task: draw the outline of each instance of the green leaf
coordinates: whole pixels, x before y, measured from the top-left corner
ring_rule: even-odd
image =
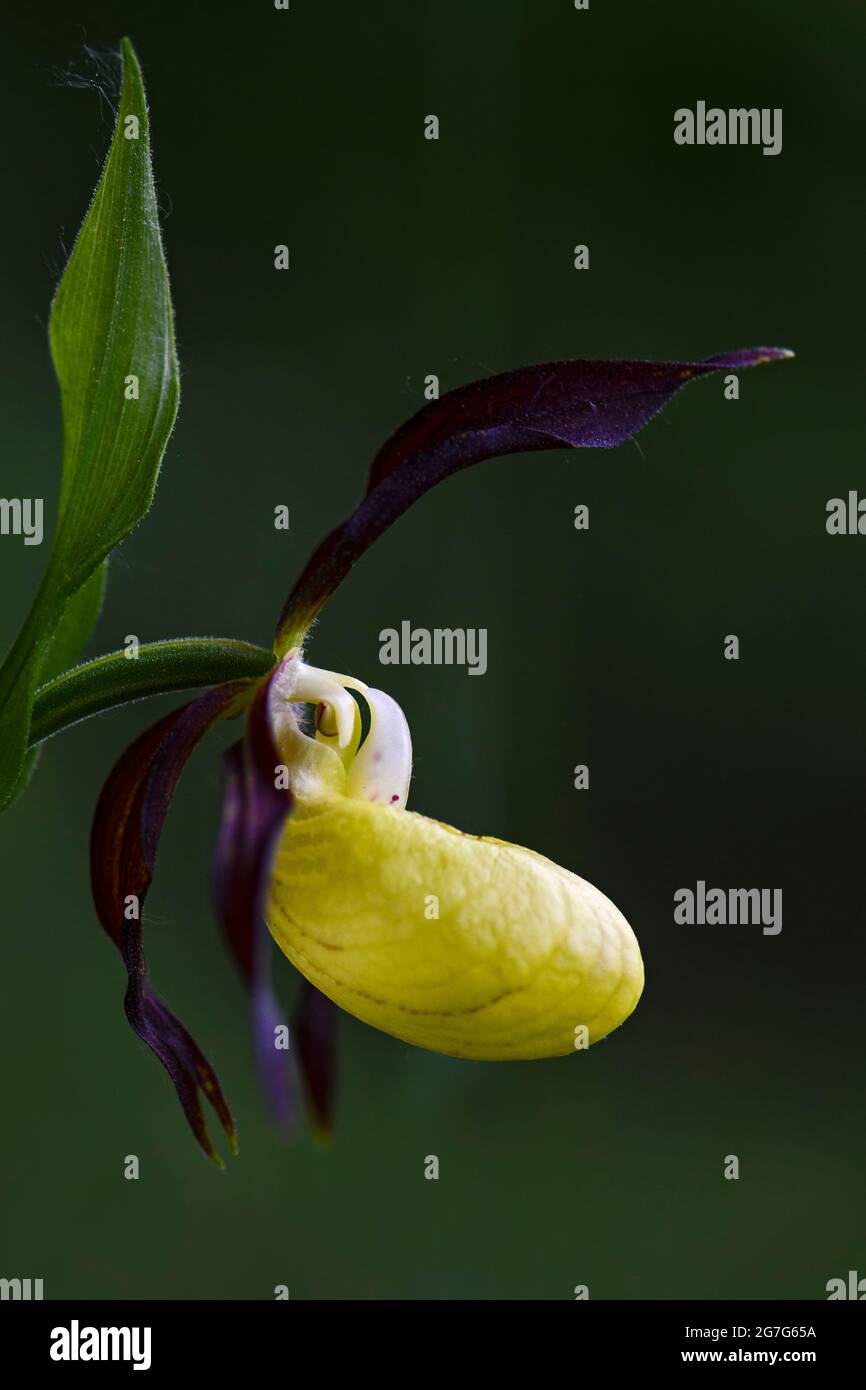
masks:
[[[39,684],[44,684],[74,665],[79,659],[98,618],[102,605],[107,579],[107,562],[103,561],[94,571],[66,605],[59,624],[43,661],[39,674]]]
[[[38,682],[81,651],[98,612],[103,578],[95,574],[108,554],[146,515],[152,500],[160,463],[176,416],[179,392],[170,292],[160,236],[150,154],[148,115],[141,73],[130,42],[122,40],[123,83],[116,125],[106,164],[55,297],[50,320],[51,351],[61,391],[64,450],[59,512],[50,559],[33,607],[0,673],[0,808],[8,804],[22,787],[34,691]]]
[[[41,666],[40,679],[42,683],[48,682],[74,664],[82,651],[99,615],[104,595],[107,567],[105,560],[93,573],[65,607],[58,627]],[[25,789],[34,774],[40,751],[34,744],[31,725],[31,746],[26,753],[18,776],[15,795]]]

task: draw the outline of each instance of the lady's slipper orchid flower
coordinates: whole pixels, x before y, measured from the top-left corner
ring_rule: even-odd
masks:
[[[357,753],[357,706],[350,698],[342,713],[331,675],[318,674],[289,656],[276,680],[276,701],[313,696],[327,713],[312,740],[296,726],[290,705],[275,709],[276,740],[295,792],[294,810],[284,829],[273,864],[265,916],[275,940],[299,971],[329,998],[363,1020],[418,1046],[463,1057],[489,1060],[556,1056],[574,1050],[576,1029],[586,1027],[588,1041],[596,1041],[618,1026],[634,1008],[643,987],[643,967],[636,939],[622,915],[597,889],[533,852],[489,838],[468,835],[405,809],[411,772],[411,742],[405,716],[389,695],[362,687],[372,720],[369,734]],[[432,891],[440,904],[434,925],[423,911]]]
[[[135,742],[112,770],[97,807],[91,841],[92,886],[99,919],[120,950],[128,973],[125,1007],[130,1024],[166,1067],[199,1144],[218,1163],[205,1121],[201,1095],[207,1095],[234,1147],[234,1124],[213,1069],[185,1029],[157,998],[146,978],[140,909],[152,878],[160,831],[182,768],[201,737],[219,721],[246,714],[245,733],[225,754],[225,795],[217,847],[215,904],[233,954],[249,988],[258,1067],[276,1118],[286,1122],[295,1105],[280,1038],[284,1026],[269,978],[269,933],[304,978],[292,1039],[316,1127],[327,1129],[333,1110],[336,1005],[402,1040],[437,1052],[484,1060],[552,1057],[605,1037],[631,1014],[643,989],[643,965],[635,935],[619,911],[598,889],[531,850],[459,831],[407,809],[413,758],[408,721],[391,696],[350,677],[314,668],[304,658],[304,641],[323,604],[371,542],[429,488],[464,467],[496,456],[562,447],[612,447],[630,438],[689,380],[720,370],[737,370],[792,355],[784,349],[759,348],[692,362],[559,362],[529,367],[462,387],[429,404],[392,436],[375,459],[366,494],[355,512],[320,545],[292,591],[276,631],[274,668],[264,679],[219,685],[162,719]],[[439,901],[438,919],[424,915],[431,896]]]

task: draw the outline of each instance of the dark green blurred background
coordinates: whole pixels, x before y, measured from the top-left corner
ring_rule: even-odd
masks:
[[[568,356],[694,357],[767,342],[795,347],[796,362],[742,375],[739,403],[724,401],[720,377],[693,386],[632,444],[611,452],[553,453],[484,464],[429,495],[361,563],[321,621],[310,659],[386,686],[407,710],[417,753],[412,805],[464,828],[526,843],[599,884],[634,924],[646,959],[647,992],[629,1024],[587,1056],[522,1064],[470,1064],[415,1051],[344,1016],[339,1124],[331,1149],[274,1138],[253,1083],[244,996],[210,915],[209,872],[227,730],[208,741],[191,764],[167,825],[146,933],[152,979],[214,1060],[240,1124],[241,1155],[221,1174],[197,1154],[165,1075],[125,1025],[122,967],[91,912],[85,853],[98,787],[126,742],[177,699],[132,708],[80,727],[47,748],[34,785],[0,825],[3,920],[0,1276],[44,1277],[46,1297],[270,1298],[281,1283],[297,1298],[569,1298],[585,1282],[592,1298],[824,1297],[827,1279],[865,1266],[862,889],[866,539],[826,536],[825,501],[865,485],[862,276],[865,16],[859,6],[796,0],[600,3],[578,14],[569,0],[447,0],[227,5],[69,2],[7,14],[2,102],[4,323],[0,377],[4,495],[56,498],[62,438],[45,333],[50,296],[97,177],[112,126],[109,102],[54,77],[129,32],[145,69],[183,375],[183,400],[152,515],[116,556],[92,654],[139,639],[209,632],[266,642],[286,593],[314,543],[353,506],[376,446],[422,399],[424,375],[439,373],[443,389],[526,362]],[[489,672],[378,666],[378,631],[407,617],[418,626],[486,626]],[[677,148],[672,139],[674,109],[696,103],[784,108],[784,150]],[[674,925],[673,891],[696,882],[784,888],[784,931]],[[29,604],[48,551],[0,539],[1,639],[10,641]],[[590,244],[591,272],[571,269],[576,242]],[[724,634],[740,634],[741,661],[722,660]],[[290,245],[292,271],[273,271],[273,246]],[[572,790],[575,763],[591,766],[591,791]],[[272,529],[275,504],[291,506],[290,534]],[[591,506],[591,531],[573,531],[576,503]],[[439,143],[422,139],[426,114],[441,117]],[[140,1156],[141,1180],[123,1180],[123,1157]],[[296,977],[281,959],[280,990],[290,1002]],[[440,1182],[422,1177],[429,1153],[440,1156]],[[739,1182],[721,1176],[729,1153],[740,1156]]]

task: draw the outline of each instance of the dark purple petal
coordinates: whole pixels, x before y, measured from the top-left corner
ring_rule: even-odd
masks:
[[[147,983],[141,912],[152,878],[160,834],[178,779],[188,758],[204,734],[219,720],[236,715],[248,700],[253,687],[247,681],[216,687],[159,721],[134,742],[113,768],[97,803],[91,835],[90,855],[93,898],[100,922],[120,951],[129,975],[124,1007],[131,1026],[160,1060],[172,1080],[190,1126],[204,1152],[220,1166],[224,1166],[209,1136],[201,1101],[202,1091],[209,1098],[232,1145],[236,1149],[234,1123],[212,1067],[180,1022],[160,1001]]]
[[[349,519],[333,531],[317,549],[288,598],[278,625],[276,648],[281,653],[300,640],[322,605],[373,541],[430,488],[464,467],[501,455],[566,447],[612,448],[634,436],[686,382],[719,370],[737,370],[792,356],[787,349],[759,348],[733,352],[695,362],[601,361],[566,361],[538,364],[471,383],[431,402],[392,435],[374,460],[365,497]]]
[[[332,1130],[336,1096],[336,1039],[339,1010],[337,1006],[304,978],[301,985],[294,1026],[305,1093],[316,1131],[322,1137],[328,1137]]]
[[[215,903],[235,959],[251,993],[254,1048],[263,1087],[276,1120],[285,1127],[294,1116],[294,1100],[284,1051],[275,1047],[275,1030],[284,1023],[270,984],[271,940],[264,921],[264,910],[273,861],[283,826],[294,804],[290,791],[277,788],[275,774],[282,761],[273,737],[270,705],[276,672],[258,692],[250,712],[244,739],[231,747],[225,755],[225,791],[215,868]],[[306,1098],[316,1130],[323,1135],[330,1133],[334,1110],[336,1025],[338,1009],[308,981],[303,980],[292,1032]]]
[[[263,913],[273,860],[283,825],[292,808],[291,792],[276,785],[276,772],[281,760],[273,738],[269,708],[273,676],[260,687],[253,702],[243,740],[229,748],[225,756],[225,792],[215,866],[215,904],[235,960],[250,991],[254,1048],[261,1081],[274,1117],[281,1126],[287,1126],[294,1115],[294,1108],[286,1050],[277,1047],[277,1030],[284,1022],[272,990],[270,979],[271,944]]]

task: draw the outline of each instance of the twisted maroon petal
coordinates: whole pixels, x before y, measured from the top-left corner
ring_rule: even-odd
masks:
[[[293,797],[276,775],[282,761],[274,739],[271,707],[276,671],[258,690],[250,710],[245,736],[225,754],[225,792],[215,866],[215,904],[234,958],[250,990],[254,1049],[262,1085],[274,1118],[284,1128],[295,1118],[295,1100],[285,1051],[275,1045],[284,1020],[273,994],[270,977],[271,943],[263,915],[274,856],[286,818],[292,813]],[[308,982],[303,980],[293,1032],[306,1096],[317,1130],[327,1133],[332,1119],[336,1007]]]
[[[251,706],[244,738],[229,749],[224,759],[225,789],[215,865],[215,906],[235,960],[250,991],[254,1050],[262,1085],[276,1122],[286,1128],[294,1116],[295,1106],[285,1048],[279,1047],[285,1026],[271,986],[270,971],[271,947],[263,913],[273,860],[283,825],[293,806],[290,790],[277,785],[280,757],[273,738],[269,716],[273,676],[261,686]]]
[[[689,380],[722,370],[739,370],[793,355],[784,348],[756,348],[736,351],[699,361],[561,361],[535,365],[470,383],[428,404],[393,434],[374,459],[365,496],[351,517],[321,542],[287,599],[277,630],[277,650],[282,651],[307,628],[325,602],[366,549],[427,490],[463,468],[495,456],[566,447],[611,448],[633,437]]]
[[[160,1060],[170,1076],[191,1129],[205,1153],[220,1166],[224,1166],[209,1136],[201,1100],[202,1091],[212,1104],[232,1146],[236,1148],[234,1124],[213,1068],[181,1023],[156,996],[147,981],[141,912],[152,878],[160,834],[175,789],[185,763],[204,734],[220,719],[236,715],[247,701],[252,688],[248,681],[218,686],[165,717],[136,740],[115,765],[100,795],[92,825],[90,851],[92,892],[100,923],[121,952],[129,976],[124,1005],[129,1024]]]
[[[339,1011],[336,1005],[304,978],[302,984],[294,1021],[295,1032],[305,1093],[315,1129],[322,1138],[332,1133],[336,1094],[336,1039]]]

